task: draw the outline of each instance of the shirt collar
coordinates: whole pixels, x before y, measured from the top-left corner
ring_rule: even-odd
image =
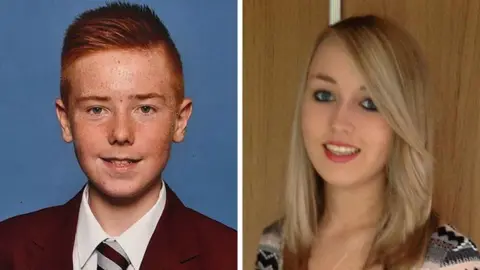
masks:
[[[140,219],[122,234],[117,237],[110,237],[102,228],[94,216],[88,203],[88,184],[85,188],[82,195],[82,201],[80,206],[76,236],[78,252],[78,256],[81,267],[83,268],[88,260],[94,252],[99,243],[107,239],[113,239],[117,240],[129,258],[134,269],[139,269],[150,239],[154,232],[165,207],[166,201],[166,190],[165,185],[163,182],[159,197],[155,205]]]
[[[166,201],[166,188],[163,182],[159,197],[155,205],[139,220],[116,239],[122,247],[128,256],[135,270],[140,269],[140,266],[150,240],[150,239],[154,232],[165,207]]]

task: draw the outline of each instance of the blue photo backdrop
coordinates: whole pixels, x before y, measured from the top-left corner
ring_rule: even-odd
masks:
[[[106,1],[86,0],[57,0],[41,1],[19,0],[2,0],[0,4],[0,80],[1,84],[0,111],[0,178],[1,182],[0,197],[0,220],[16,215],[64,203],[77,193],[86,180],[76,161],[71,144],[65,144],[62,140],[54,109],[54,100],[59,94],[60,54],[64,32],[75,17],[85,10],[103,5]],[[194,100],[193,112],[185,142],[174,145],[172,156],[163,177],[186,205],[233,228],[237,229],[237,2],[233,0],[147,0],[130,2],[146,4],[153,8],[168,28],[182,56],[185,73],[186,95]]]

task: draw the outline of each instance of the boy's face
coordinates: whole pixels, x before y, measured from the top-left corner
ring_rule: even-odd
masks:
[[[67,106],[59,99],[56,103],[57,115],[61,125],[63,139],[67,142],[73,142],[80,166],[96,189],[108,197],[122,199],[133,198],[148,190],[158,179],[166,165],[169,155],[171,142],[179,142],[183,141],[186,125],[191,113],[191,101],[187,99],[180,101],[175,99],[176,94],[173,85],[174,76],[170,71],[168,58],[161,49],[146,51],[135,51],[115,50],[99,52],[80,58],[70,67],[69,78],[71,87]]]

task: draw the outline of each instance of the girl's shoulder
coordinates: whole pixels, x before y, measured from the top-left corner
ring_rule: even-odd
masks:
[[[281,269],[282,257],[283,236],[282,231],[282,221],[278,220],[268,226],[263,230],[260,240],[257,252],[257,256],[255,266],[255,270],[276,270]]]
[[[438,227],[432,235],[429,243],[424,265],[422,269],[426,270],[433,269],[456,270],[480,270],[480,254],[476,245],[471,239],[461,233],[454,227],[448,224],[445,224]],[[262,233],[258,247],[255,268],[257,270],[276,270],[281,269],[282,263],[282,251],[283,243],[282,220],[278,220],[265,228]]]
[[[475,243],[469,238],[461,233],[454,227],[448,224],[443,224],[437,228],[437,229],[431,236],[423,269],[447,269],[480,270],[480,254]]]

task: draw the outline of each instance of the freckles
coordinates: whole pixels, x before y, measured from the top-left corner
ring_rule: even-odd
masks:
[[[107,84],[104,79],[104,75],[102,76],[101,72],[98,72],[99,68],[98,68],[101,64],[94,60],[91,64],[87,65],[82,64],[76,66],[73,78],[76,84],[80,85],[81,93],[88,95],[92,95],[96,94],[96,88],[103,89]]]
[[[170,149],[170,142],[168,141],[164,141],[156,145],[155,150],[155,151],[158,155],[162,156],[167,153]]]
[[[91,134],[90,129],[84,126],[80,125],[76,127],[77,135],[79,138],[83,138],[87,139],[89,138]]]
[[[168,152],[169,151],[173,133],[167,128],[160,128],[162,129],[157,129],[157,131],[156,132],[152,132],[152,135],[144,141],[148,141],[149,147],[154,148],[152,149],[157,155],[162,155]]]

